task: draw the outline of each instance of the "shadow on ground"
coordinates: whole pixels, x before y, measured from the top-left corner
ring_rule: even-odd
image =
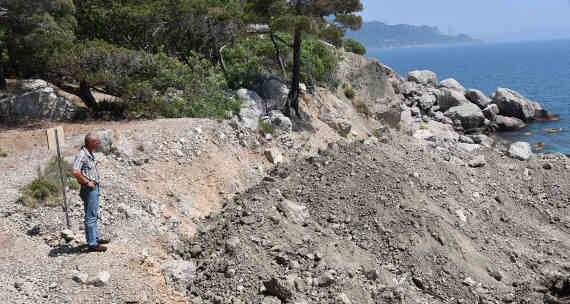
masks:
[[[50,250],[48,255],[51,257],[56,257],[64,255],[80,254],[89,253],[89,247],[85,244],[75,247],[74,247],[70,245],[61,245]]]

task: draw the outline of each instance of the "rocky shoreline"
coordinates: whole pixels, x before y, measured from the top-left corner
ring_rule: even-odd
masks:
[[[401,125],[402,130],[412,136],[432,141],[450,140],[449,132],[457,132],[459,141],[464,144],[476,144],[492,147],[497,140],[501,132],[516,131],[537,120],[544,121],[557,120],[561,118],[549,110],[543,108],[540,103],[531,101],[514,90],[499,87],[491,96],[487,96],[478,89],[465,89],[459,82],[452,78],[438,81],[437,76],[434,72],[426,70],[410,71],[407,80],[402,80],[398,87],[398,91],[403,95],[404,99],[402,104]],[[501,139],[499,150],[504,150],[508,143]],[[474,149],[478,147],[462,146],[467,149]]]
[[[68,159],[77,152],[87,131],[98,130],[104,144],[98,157],[103,173],[101,223],[103,234],[114,238],[105,254],[83,254],[82,206],[75,191],[70,202],[74,228],[62,234],[63,220],[61,209],[47,206],[31,209],[17,202],[20,189],[35,178],[36,167],[44,166],[53,155],[39,148],[44,131],[12,129],[0,134],[4,157],[0,157],[0,177],[8,182],[1,185],[0,208],[0,300],[4,303],[74,303],[313,304],[374,304],[470,303],[567,304],[570,291],[570,160],[557,154],[533,155],[529,143],[503,143],[493,131],[534,109],[535,116],[539,105],[520,98],[522,110],[510,112],[499,100],[519,97],[508,89],[488,98],[451,80],[438,82],[434,73],[414,72],[405,80],[376,60],[347,53],[339,66],[338,79],[355,91],[355,97],[323,88],[303,90],[301,109],[306,117],[304,122],[288,119],[278,109],[289,91],[285,83],[268,77],[256,88],[236,92],[244,106],[240,114],[221,122],[205,119],[172,119],[124,122],[64,123],[66,138],[63,153]],[[490,113],[498,115],[487,119],[484,110],[495,105]],[[34,99],[31,104],[42,103],[42,98]]]

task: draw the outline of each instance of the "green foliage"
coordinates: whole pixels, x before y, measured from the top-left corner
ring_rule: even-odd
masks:
[[[363,115],[367,116],[367,117],[371,115],[371,113],[367,105],[363,103],[359,103],[356,107],[358,113],[365,114]]]
[[[348,136],[350,132],[346,130],[340,129],[340,127],[337,131],[340,136],[344,138],[348,138]]]
[[[227,111],[239,112],[239,102],[228,97],[225,92],[228,87],[223,74],[209,60],[199,59],[197,55],[187,58],[188,65],[161,52],[154,54],[117,47],[104,41],[89,41],[72,47],[67,53],[55,57],[52,63],[52,70],[59,78],[68,78],[87,83],[89,87],[96,87],[112,95],[119,96],[124,104],[119,104],[115,101],[107,101],[100,104],[97,110],[104,113],[112,112],[115,118],[200,117],[224,117]],[[184,93],[178,98],[170,98],[164,95],[168,90],[178,90]]]
[[[0,157],[4,158],[8,157],[8,153],[3,151],[0,151]]]
[[[339,59],[334,49],[315,39],[308,39],[302,44],[301,61],[301,81],[309,85],[315,85],[326,86],[333,78]]]
[[[275,131],[272,124],[260,119],[258,123],[258,127],[263,133],[264,134],[270,134],[273,136],[275,136]]]
[[[279,69],[278,63],[274,61],[274,47],[270,40],[259,38],[254,38],[240,41],[232,47],[223,49],[223,55],[226,66],[227,77],[229,86],[233,89],[246,88],[251,88],[255,81],[257,76],[261,74],[271,74],[278,73]],[[285,54],[288,49],[282,49]]]
[[[345,96],[350,99],[353,99],[355,97],[355,93],[351,86],[347,84],[344,84],[343,87]]]
[[[350,52],[357,54],[362,55],[366,54],[366,49],[364,45],[357,41],[353,39],[347,39],[344,41],[344,45],[345,51]]]
[[[19,201],[23,204],[31,208],[34,208],[42,206],[57,206],[62,198],[62,190],[57,159],[57,157],[52,158],[43,172],[39,172],[38,177],[21,190],[21,197]],[[72,164],[63,160],[62,161],[65,178],[68,188],[78,190],[79,186],[72,173]]]
[[[74,32],[77,26],[74,3],[70,0],[1,0],[0,5],[9,11],[3,23],[4,34],[3,43],[7,50],[7,55],[2,55],[9,58],[9,69],[17,76],[24,77],[42,75],[47,71],[47,59],[70,47],[75,39]]]

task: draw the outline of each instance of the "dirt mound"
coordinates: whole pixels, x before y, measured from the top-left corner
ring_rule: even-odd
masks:
[[[220,212],[203,222],[196,238],[187,242],[183,257],[197,264],[195,279],[187,284],[189,293],[205,302],[224,303],[568,303],[570,230],[568,172],[568,160],[561,156],[545,156],[529,163],[505,159],[495,152],[488,152],[483,168],[467,168],[470,155],[426,150],[423,146],[412,144],[407,140],[390,144],[332,145],[320,155],[272,169],[261,184],[227,202]]]

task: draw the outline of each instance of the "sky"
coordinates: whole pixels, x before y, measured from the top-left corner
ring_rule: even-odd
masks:
[[[361,0],[365,8],[362,14],[365,21],[380,21],[390,24],[405,24],[437,26],[444,34],[453,34],[466,33],[476,38],[491,41],[540,40],[570,38],[570,0],[433,0]]]

